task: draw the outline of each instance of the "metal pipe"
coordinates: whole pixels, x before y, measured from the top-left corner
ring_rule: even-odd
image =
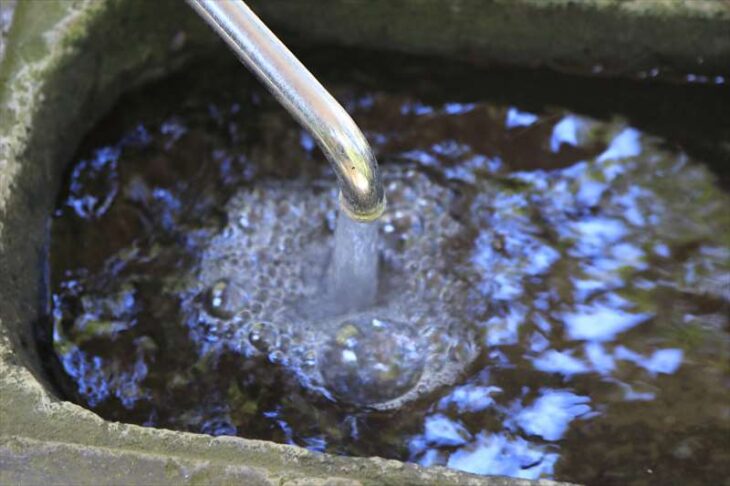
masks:
[[[341,206],[352,219],[359,221],[374,221],[384,212],[386,204],[385,195],[376,160],[365,137],[351,118],[342,107],[274,34],[267,27],[244,2],[237,0],[188,0],[189,4],[203,17],[228,44],[251,71],[255,73],[278,100],[311,134],[325,154],[335,170],[339,182]]]

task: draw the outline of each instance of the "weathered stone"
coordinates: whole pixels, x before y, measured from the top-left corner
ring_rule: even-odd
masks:
[[[431,55],[435,54],[479,63],[551,68],[563,71],[607,75],[635,76],[653,70],[712,75],[726,74],[730,68],[730,3],[714,0],[380,0],[350,2],[338,0],[311,2],[283,0],[262,0],[249,2],[273,27],[297,33],[306,38],[340,44]]]

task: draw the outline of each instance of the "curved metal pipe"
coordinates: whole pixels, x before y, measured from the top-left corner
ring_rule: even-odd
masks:
[[[189,4],[204,18],[229,45],[251,71],[257,75],[285,108],[310,132],[333,166],[339,181],[341,206],[350,217],[358,221],[371,221],[377,219],[385,209],[386,203],[384,191],[376,160],[365,137],[348,114],[306,68],[266,26],[245,3],[239,0],[188,0]]]

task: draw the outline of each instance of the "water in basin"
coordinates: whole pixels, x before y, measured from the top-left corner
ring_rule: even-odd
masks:
[[[434,82],[428,60],[382,59],[378,78],[355,68],[322,69],[324,80],[364,129],[381,162],[389,203],[388,213],[372,226],[337,222],[337,189],[333,174],[311,140],[237,64],[208,66],[204,75],[189,72],[129,95],[88,137],[73,160],[52,221],[49,324],[39,329],[41,340],[53,349],[48,365],[62,394],[111,420],[211,434],[266,439],[338,454],[388,457],[485,474],[556,478],[590,483],[717,482],[730,475],[730,322],[730,198],[721,172],[691,144],[650,134],[694,133],[689,120],[631,120],[589,104],[556,103],[553,87],[579,81],[538,77],[530,97],[517,96],[511,75],[455,67],[450,82]],[[714,88],[693,87],[711,100],[728,98]],[[630,99],[633,87],[596,95]]]

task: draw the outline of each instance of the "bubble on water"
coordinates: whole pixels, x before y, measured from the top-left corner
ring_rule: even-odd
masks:
[[[232,284],[227,280],[218,280],[209,290],[207,298],[207,310],[214,316],[224,319],[229,319],[241,311],[250,302],[250,298],[248,294],[236,284]]]
[[[277,335],[277,331],[271,324],[264,322],[257,322],[252,325],[249,335],[249,342],[257,349],[262,352],[267,352],[276,346]]]
[[[381,226],[384,243],[388,250],[395,251],[402,251],[415,238],[420,237],[424,229],[422,220],[415,210],[408,210],[398,209],[388,212],[383,216]]]
[[[314,350],[310,350],[310,351],[305,352],[303,356],[303,364],[308,367],[312,367],[316,365],[317,361],[317,356],[315,351]]]
[[[271,363],[278,364],[286,364],[287,359],[285,353],[281,350],[275,350],[271,352],[270,352],[268,356],[268,358]]]
[[[415,330],[407,323],[366,315],[345,318],[335,334],[320,352],[320,369],[327,389],[340,400],[358,405],[366,405],[388,401],[403,395],[417,384],[424,369],[424,356],[421,342]]]

